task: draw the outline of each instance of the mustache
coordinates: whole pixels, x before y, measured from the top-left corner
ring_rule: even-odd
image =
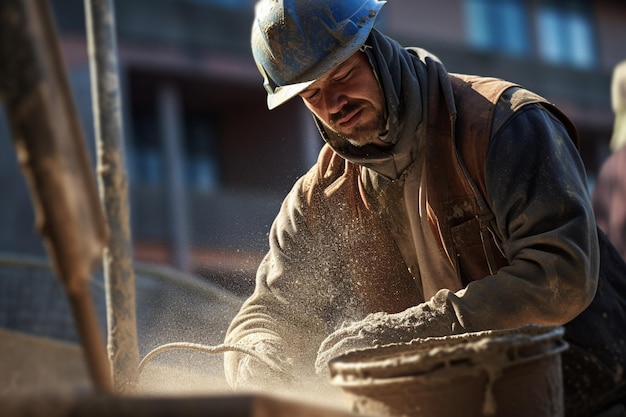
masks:
[[[338,112],[333,114],[329,116],[329,121],[331,125],[335,125],[338,121],[344,118],[345,116],[358,109],[365,107],[367,101],[363,100],[354,100],[345,104]]]

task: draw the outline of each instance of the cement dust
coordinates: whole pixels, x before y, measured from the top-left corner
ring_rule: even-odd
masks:
[[[271,362],[259,353],[246,347],[220,344],[213,346],[203,345],[181,342],[176,342],[157,347],[147,354],[142,360],[136,394],[143,396],[173,396],[177,397],[186,396],[204,396],[238,394],[265,394],[284,399],[332,409],[345,411],[349,410],[349,405],[342,396],[340,390],[328,384],[313,383],[305,384],[306,390],[281,389],[267,384],[245,392],[232,390],[226,381],[223,369],[222,353],[232,350],[251,355],[262,362],[266,362],[271,367]]]
[[[139,378],[137,389],[137,394],[151,396],[199,396],[217,394],[231,394],[232,391],[224,379],[214,372],[204,372],[189,368],[182,368],[179,366],[156,362],[146,366]]]
[[[190,275],[168,269],[143,266],[142,273],[137,274],[137,316],[138,342],[140,353],[139,361],[144,360],[155,348],[177,342],[186,342],[211,346],[218,345],[223,342],[226,329],[243,302],[243,298],[232,294],[204,279],[194,275]],[[209,354],[183,349],[164,352],[146,362],[139,376],[137,392],[146,395],[208,395],[232,392],[225,379],[223,364],[223,354]]]
[[[175,386],[182,388],[180,381],[185,381],[186,386],[191,383],[192,389],[185,389],[189,392],[195,392],[198,386],[205,386],[204,389],[211,387],[220,386],[224,385],[225,379],[217,376],[218,372],[206,372],[198,373],[197,368],[190,368],[186,371],[181,367],[174,368],[162,365],[152,367],[155,371],[156,375],[149,376],[144,375],[144,371],[147,365],[159,355],[178,350],[183,350],[189,352],[199,352],[208,355],[220,355],[229,351],[234,351],[249,355],[264,363],[272,370],[275,365],[270,360],[252,349],[239,345],[235,345],[221,344],[212,346],[185,342],[175,342],[159,346],[154,349],[144,356],[139,363],[138,369],[140,380],[147,380],[154,390],[160,391],[154,384],[156,381],[160,381],[159,387],[164,386],[170,387]],[[158,372],[156,371],[159,367],[162,369]],[[177,378],[179,373],[182,379]]]

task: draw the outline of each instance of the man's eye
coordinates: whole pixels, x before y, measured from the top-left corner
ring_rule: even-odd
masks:
[[[313,91],[308,92],[304,94],[303,93],[303,97],[307,100],[310,100],[315,98],[315,97],[319,95],[319,90],[315,90]]]
[[[341,74],[338,78],[337,76],[336,81],[344,81],[348,79],[352,73],[351,69],[350,71],[346,72],[347,73]]]

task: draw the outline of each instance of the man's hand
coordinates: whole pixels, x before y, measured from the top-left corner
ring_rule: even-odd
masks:
[[[398,313],[392,314],[381,312],[368,315],[363,320],[344,325],[326,338],[319,347],[316,363],[316,372],[320,375],[327,376],[329,372],[328,363],[331,359],[351,351],[397,343],[408,342],[417,338],[422,338],[442,336],[453,334],[460,327],[455,315],[447,309],[445,303],[439,304],[432,300]]]

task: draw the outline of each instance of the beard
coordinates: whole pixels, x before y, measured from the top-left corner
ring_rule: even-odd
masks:
[[[341,110],[330,117],[327,127],[354,146],[361,147],[371,143],[378,139],[386,130],[386,121],[383,113],[376,110],[368,101],[362,100],[356,100],[350,102],[343,106]],[[357,110],[363,112],[361,119],[354,125],[346,129],[341,129],[337,126],[337,122],[349,114]]]

